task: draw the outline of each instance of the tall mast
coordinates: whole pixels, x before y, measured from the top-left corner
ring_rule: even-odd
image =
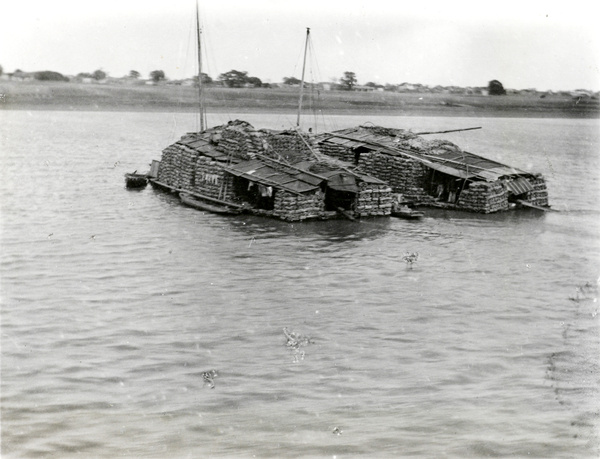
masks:
[[[197,46],[198,68],[198,85],[200,126],[200,130],[202,133],[205,129],[205,117],[203,99],[202,67],[201,38],[201,31],[200,27],[199,14],[198,1],[196,0],[196,10]]]
[[[304,55],[302,73],[300,87],[300,91],[298,109],[297,122],[297,126],[300,126],[300,120],[302,105],[303,94],[304,84],[305,71],[307,51],[310,31],[310,28],[307,28]]]

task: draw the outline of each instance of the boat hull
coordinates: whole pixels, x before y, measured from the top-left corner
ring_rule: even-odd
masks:
[[[398,218],[409,219],[419,219],[423,217],[425,213],[411,209],[405,209],[403,210],[398,210],[392,211],[391,216]]]
[[[217,214],[232,215],[236,215],[241,213],[240,209],[236,209],[222,205],[218,205],[213,203],[209,203],[196,198],[186,193],[180,193],[179,197],[182,203],[190,207],[194,208],[198,210],[206,211]]]
[[[126,173],[125,178],[126,188],[144,188],[148,183],[148,178],[147,174]]]

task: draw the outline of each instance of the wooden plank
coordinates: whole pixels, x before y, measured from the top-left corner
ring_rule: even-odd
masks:
[[[150,179],[151,183],[178,193],[186,193],[196,198],[205,200],[210,201],[225,206],[234,207],[232,208],[242,209],[243,207],[242,205],[222,200],[190,191],[174,187],[158,181],[159,180],[151,180]]]
[[[535,205],[527,201],[521,200],[517,200],[516,202],[521,205],[525,207],[527,207],[546,212],[548,211],[552,211],[553,209],[546,207]]]

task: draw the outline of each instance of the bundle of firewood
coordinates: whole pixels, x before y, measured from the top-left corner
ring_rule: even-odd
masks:
[[[542,206],[548,206],[549,202],[548,198],[548,194],[546,182],[541,174],[537,174],[534,179],[528,179],[534,189],[527,194],[526,200],[530,202],[535,205]]]
[[[504,185],[500,182],[474,182],[469,185],[469,188],[461,192],[457,204],[462,209],[475,212],[490,213],[508,209],[508,194]]]
[[[260,132],[263,137],[263,144],[265,147],[265,154],[268,156],[278,160],[293,164],[301,161],[312,160],[316,159],[311,151],[319,152],[314,139],[305,134],[302,134],[295,131],[287,131],[277,132],[262,130]]]
[[[202,155],[199,156],[195,166],[194,175],[195,176],[194,185],[191,189],[195,192],[216,198],[220,197],[220,194],[224,188],[224,182],[225,172],[224,172],[221,164],[211,158]]]
[[[393,196],[392,195],[392,189],[386,185],[375,185],[364,183],[361,184],[361,189],[357,196],[355,203],[355,212],[359,217],[374,216],[382,216],[391,214]]]
[[[275,194],[273,216],[274,216],[286,221],[300,221],[319,217],[324,208],[324,203],[321,194],[313,193],[298,195],[283,191],[279,191]]]

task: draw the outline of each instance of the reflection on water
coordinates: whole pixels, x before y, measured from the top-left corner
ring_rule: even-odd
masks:
[[[596,120],[537,120],[380,117],[375,124],[424,130],[461,128],[476,123],[485,129],[446,137],[467,149],[527,170],[541,171],[548,178],[551,204],[560,212],[539,213],[531,211],[484,215],[428,209],[420,222],[397,219],[340,220],[292,224],[245,215],[229,217],[208,214],[180,205],[175,196],[155,190],[128,191],[124,187],[123,172],[141,170],[180,134],[193,129],[194,116],[189,114],[0,112],[2,195],[2,457],[205,457],[382,457],[423,456],[598,457],[600,314],[597,299],[600,211],[598,200],[599,133]],[[281,116],[247,116],[256,126],[281,127]],[[327,128],[352,126],[363,120],[337,116]],[[284,328],[307,344],[290,346]],[[420,254],[412,266],[402,259],[406,252]]]

